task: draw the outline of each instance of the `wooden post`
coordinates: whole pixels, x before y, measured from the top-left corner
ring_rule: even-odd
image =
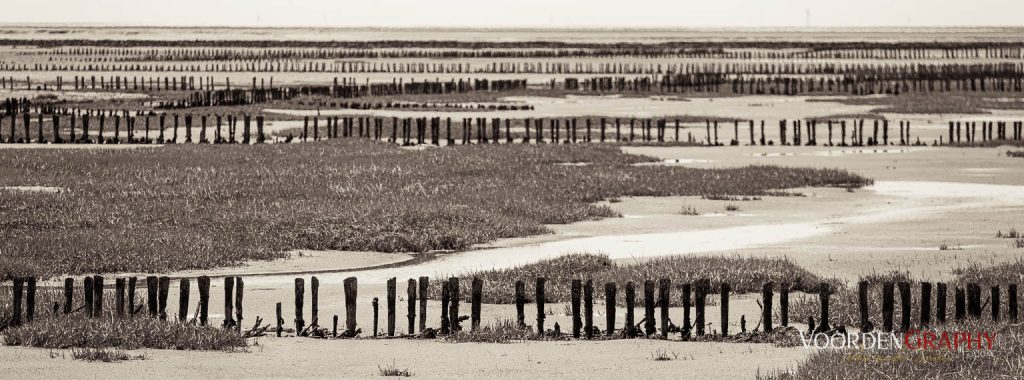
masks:
[[[35,308],[36,279],[35,277],[30,277],[25,281],[27,282],[26,297],[26,303],[25,318],[26,322],[30,323],[34,320]]]
[[[200,276],[197,280],[199,295],[199,326],[206,326],[208,322],[209,295],[210,287],[210,278],[206,276]]]
[[[683,324],[681,327],[681,336],[684,341],[689,340],[691,332],[691,317],[690,313],[691,297],[691,283],[684,283],[681,287],[681,302],[683,310]]]
[[[318,304],[319,297],[319,281],[316,276],[312,276],[310,283],[311,310],[310,327],[319,327],[319,302]]]
[[[115,309],[117,318],[123,318],[125,315],[125,278],[115,278]]]
[[[65,300],[64,304],[63,313],[66,315],[72,312],[74,280],[70,277],[65,279],[64,288],[64,296]]]
[[[449,308],[450,327],[453,333],[455,333],[461,330],[459,323],[459,304],[460,298],[459,279],[456,277],[450,277],[449,280],[450,301]]]
[[[573,338],[579,338],[582,326],[581,313],[581,292],[582,284],[579,279],[573,279],[571,282],[571,303],[572,325],[572,334]]]
[[[379,302],[377,296],[372,299],[371,305],[373,313],[372,324],[373,331],[372,336],[377,337],[379,329],[378,330],[379,312]]]
[[[154,276],[146,276],[147,296],[147,301],[149,316],[153,318],[158,317],[158,283],[158,277]],[[91,313],[92,308],[90,304],[89,308],[91,316]],[[90,280],[90,291],[91,289],[91,278]],[[91,301],[91,294],[88,296]]]
[[[134,316],[136,312],[135,299],[135,293],[137,282],[137,278],[133,276],[128,279],[127,301],[128,307],[128,316]]]
[[[542,277],[536,278],[535,299],[537,307],[537,329],[538,335],[544,335],[545,303],[545,285],[546,279]]]
[[[871,330],[871,324],[869,316],[869,302],[868,298],[869,284],[867,281],[860,281],[858,284],[858,307],[860,318],[860,328],[861,332],[866,332]]]
[[[636,336],[634,319],[635,299],[635,284],[631,281],[626,283],[625,296],[626,310],[624,331],[626,338],[632,338]]]
[[[294,319],[296,335],[300,336],[305,327],[305,323],[303,316],[305,285],[304,279],[300,278],[295,278],[294,283],[294,293],[295,315],[295,319]],[[227,315],[226,318],[230,318]]]
[[[721,333],[723,337],[728,336],[729,316],[729,297],[730,285],[727,283],[722,283],[720,286],[720,308],[721,312],[720,316],[721,324]]]
[[[235,324],[240,332],[243,319],[243,309],[244,287],[244,283],[242,277],[235,277]]]
[[[617,285],[613,282],[605,283],[605,296],[606,318],[606,335],[611,336],[615,330],[616,309],[617,301]]]
[[[883,283],[882,302],[882,314],[883,320],[882,331],[888,333],[893,331],[894,294],[894,284],[890,282]]]
[[[419,290],[419,332],[423,333],[426,329],[426,324],[427,308],[429,284],[429,278],[424,276],[419,278],[419,284],[418,282]]]
[[[179,298],[178,321],[181,322],[187,322],[188,318],[189,297],[190,287],[190,281],[186,278],[181,278],[179,285]]]
[[[955,318],[957,322],[963,320],[966,314],[965,293],[963,288],[957,287],[955,290]]]
[[[449,324],[450,319],[448,315],[449,310],[450,298],[449,300],[450,295],[449,284],[447,281],[442,281],[441,292],[441,334],[447,335],[451,332]]]
[[[93,288],[94,294],[93,298],[94,302],[93,313],[94,317],[103,317],[103,304],[104,282],[104,277],[96,274],[93,278]]]
[[[1018,314],[1019,310],[1018,299],[1018,287],[1016,283],[1012,283],[1008,285],[1007,297],[1008,299],[1007,306],[1008,304],[1008,313],[1009,319],[1011,323],[1018,323]],[[1018,136],[1020,133],[1018,131]]]
[[[277,301],[276,306],[276,333],[277,337],[281,337],[283,332],[283,328],[284,320],[282,316],[282,303]]]
[[[653,280],[644,280],[644,308],[645,312],[644,327],[644,334],[648,336],[652,335],[656,333],[655,324],[655,313],[654,284]]]
[[[661,334],[662,338],[667,338],[669,330],[669,315],[670,289],[671,283],[669,279],[664,278],[659,280],[659,296],[660,318]]]
[[[407,282],[407,311],[408,327],[407,332],[410,336],[416,333],[416,320],[417,298],[417,284],[415,279],[409,279]]]
[[[159,316],[161,320],[167,320],[167,315],[166,310],[169,291],[170,281],[169,277],[165,276],[161,276],[159,279]]]
[[[593,336],[594,325],[593,327],[593,282],[589,278],[584,284],[584,290],[583,288],[584,296],[584,334],[587,339],[591,339]]]
[[[709,289],[709,280],[703,279],[697,281],[695,292],[695,335],[699,337],[704,335],[705,331],[705,310],[706,296]]]
[[[397,282],[397,278],[393,277],[388,279],[386,283],[387,289],[387,331],[387,336],[394,336],[396,320],[396,304]]]
[[[999,322],[1000,312],[1000,286],[992,286],[990,290],[991,312],[992,322]]]
[[[906,332],[910,330],[911,326],[911,320],[912,316],[911,303],[912,305],[910,284],[907,282],[899,282],[897,285],[900,293],[901,307],[901,325],[900,327],[902,332]]]
[[[338,315],[334,315],[333,318],[332,337],[337,337],[338,321]]]
[[[829,315],[829,298],[831,294],[831,289],[829,284],[825,283],[821,283],[819,286],[819,296],[821,311],[819,325],[819,331],[826,332],[830,330]]]
[[[920,320],[922,327],[926,327],[931,324],[932,284],[928,282],[921,282],[921,297]]]
[[[980,318],[982,313],[981,294],[981,288],[977,283],[967,284],[967,307],[968,315],[973,318]]]
[[[480,328],[481,314],[482,292],[483,281],[481,279],[474,277],[472,281],[471,296],[471,331],[476,331]]]
[[[12,292],[13,292],[12,309],[12,315],[10,325],[13,326],[18,326],[21,324],[22,316],[22,303],[24,284],[24,279],[20,277],[16,277],[12,279],[13,283]],[[87,296],[87,305],[91,316],[91,304],[88,304],[89,299],[92,296]],[[91,278],[86,277],[87,283],[87,288],[91,285]]]
[[[224,315],[223,328],[228,329],[234,328],[235,324],[233,317],[234,310],[233,309],[234,281],[233,277],[228,276],[224,278]],[[296,284],[296,293],[298,296],[298,284]],[[301,327],[297,331],[301,331]],[[298,299],[297,302],[301,302]]]
[[[784,327],[788,327],[789,317],[789,301],[790,285],[787,281],[780,284],[779,304],[780,302],[780,325]]]
[[[944,324],[946,321],[946,315],[948,292],[946,283],[938,282],[936,288],[936,311],[935,315],[937,323]]]
[[[769,282],[762,285],[762,326],[764,332],[769,333],[773,330],[772,318],[773,283]]]
[[[525,283],[521,280],[516,280],[515,285],[515,302],[517,315],[516,320],[516,325],[518,329],[525,329]]]
[[[343,287],[345,296],[346,316],[346,336],[354,336],[357,324],[356,321],[356,309],[357,289],[358,283],[356,277],[348,277],[343,282]]]

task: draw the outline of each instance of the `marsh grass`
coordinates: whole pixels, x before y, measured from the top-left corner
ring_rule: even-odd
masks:
[[[115,348],[114,349],[104,348],[73,348],[71,351],[72,358],[76,360],[81,360],[89,362],[99,361],[109,363],[121,361],[136,360],[145,360],[146,356],[144,354],[138,355],[131,355],[123,350]]]
[[[802,288],[804,283],[815,284],[822,281],[818,276],[783,259],[716,256],[674,256],[658,258],[627,265],[614,262],[605,255],[591,254],[572,254],[514,268],[467,273],[460,276],[460,289],[470,289],[472,278],[477,277],[483,281],[483,303],[510,304],[515,302],[514,281],[523,280],[526,286],[526,297],[532,301],[535,293],[535,278],[546,277],[546,300],[550,302],[570,302],[571,280],[576,279],[593,279],[595,300],[604,300],[603,285],[608,282],[616,282],[618,289],[617,303],[623,305],[626,282],[634,281],[638,294],[642,294],[643,281],[669,278],[676,289],[683,283],[705,278],[710,279],[714,288],[725,281],[730,284],[735,294],[760,292],[763,284],[770,281],[794,283],[794,288]],[[436,279],[430,282],[430,296],[435,299],[439,298],[441,279]],[[669,304],[676,306],[681,300],[674,296]]]
[[[382,367],[378,364],[378,373],[380,376],[391,377],[410,377],[414,374],[407,369],[408,368],[403,369],[397,368],[394,361],[390,364]]]
[[[387,144],[351,139],[299,144],[272,144],[255,146],[194,144],[122,150],[62,149],[0,150],[0,186],[32,185],[64,187],[70,190],[53,194],[0,192],[0,252],[0,275],[38,275],[119,272],[161,272],[237,265],[244,261],[279,258],[292,249],[403,252],[458,250],[497,239],[550,233],[546,225],[617,216],[615,212],[594,202],[618,197],[723,194],[761,195],[769,191],[797,187],[866,185],[872,181],[842,170],[788,168],[765,166],[719,169],[632,166],[655,159],[623,153],[615,146],[552,145],[475,145],[413,151]],[[559,162],[590,162],[588,166],[559,166]]]
[[[996,333],[996,339],[993,350],[971,351],[927,350],[822,350],[814,352],[795,369],[765,374],[758,374],[757,379],[831,379],[835,378],[872,380],[880,378],[907,379],[961,378],[966,379],[1018,379],[1024,371],[1024,332],[1018,326],[988,321],[972,321],[961,323],[954,323],[938,328],[942,331],[986,331]]]
[[[246,340],[234,331],[211,327],[165,321],[146,317],[139,317],[122,319],[106,318],[91,319],[76,315],[64,317],[47,317],[15,327],[10,327],[0,332],[0,337],[5,345],[36,347],[56,349],[75,348],[90,348],[95,349],[112,348],[131,350],[144,348],[186,350],[222,350],[227,351],[240,350],[246,348]]]

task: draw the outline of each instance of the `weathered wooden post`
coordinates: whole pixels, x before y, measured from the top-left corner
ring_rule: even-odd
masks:
[[[456,277],[450,277],[449,280],[450,301],[449,308],[450,327],[453,333],[460,331],[459,310],[460,294],[459,279]]]
[[[346,336],[354,336],[356,329],[356,316],[357,280],[355,277],[347,277],[343,282],[343,286],[345,298],[346,316]]]
[[[13,283],[12,290],[13,294],[12,307],[12,313],[10,325],[13,326],[18,326],[21,324],[22,316],[22,301],[24,289],[24,279],[20,277],[16,277],[12,279]],[[87,287],[91,282],[91,278],[87,277]],[[91,315],[91,305],[88,305],[89,312]],[[91,299],[91,296],[86,297]]]
[[[937,323],[944,324],[946,321],[946,315],[948,292],[946,283],[939,282],[936,286],[936,311],[935,315]]]
[[[882,314],[883,320],[882,331],[888,333],[893,331],[893,321],[895,292],[894,284],[890,282],[883,283],[882,300]]]
[[[1000,286],[992,286],[990,290],[991,312],[992,322],[999,322],[1000,312]]]
[[[199,293],[199,326],[206,326],[208,322],[209,295],[210,285],[210,278],[206,276],[201,276],[197,278],[197,282]]]
[[[583,292],[584,326],[585,332],[584,334],[587,339],[592,339],[594,330],[593,319],[593,282],[589,278],[584,284]]]
[[[244,283],[242,277],[235,277],[235,324],[240,332],[243,319],[243,309],[244,287]]]
[[[223,328],[228,329],[234,328],[236,322],[233,320],[234,308],[233,304],[234,282],[234,278],[229,276],[224,278],[224,315]],[[298,297],[299,293],[298,284],[296,284],[296,294]],[[302,300],[297,300],[297,306],[301,301]],[[302,330],[300,327],[297,332]]]
[[[94,302],[93,313],[94,317],[103,317],[103,304],[104,282],[103,276],[95,275],[93,278],[93,289],[94,293],[93,298]]]
[[[516,320],[516,325],[519,330],[525,328],[525,283],[521,280],[516,280],[515,285],[515,302],[517,315]]]
[[[861,332],[867,332],[871,330],[871,324],[869,316],[869,301],[868,299],[869,283],[863,280],[858,282],[858,307],[860,318],[860,328]]]
[[[294,283],[294,293],[295,313],[295,317],[294,321],[296,334],[300,336],[305,327],[305,322],[303,318],[303,309],[305,286],[304,278],[295,278]],[[227,318],[230,318],[229,314],[225,316],[226,320],[225,323],[227,323]]]
[[[170,281],[169,277],[165,276],[161,276],[159,279],[159,297],[158,301],[159,307],[159,316],[161,320],[167,320],[167,315],[166,310],[169,291]]]
[[[407,332],[410,336],[416,333],[416,320],[417,298],[417,285],[416,280],[410,278],[407,282],[407,311],[408,327]]]
[[[418,283],[419,289],[419,332],[423,333],[426,329],[426,324],[427,308],[429,285],[429,277],[421,276]]]
[[[690,313],[691,299],[691,283],[684,283],[681,287],[681,306],[683,309],[683,322],[681,328],[681,338],[685,341],[689,340],[691,332],[691,317]]]
[[[373,312],[372,325],[373,332],[372,336],[377,338],[379,329],[378,330],[379,312],[379,301],[377,297],[374,297],[371,302],[372,312]]]
[[[573,338],[579,338],[580,336],[581,326],[582,322],[580,313],[581,309],[581,292],[582,284],[579,279],[572,279],[571,284],[570,295],[571,299],[572,329],[572,334]]]
[[[1007,301],[1008,309],[1008,316],[1011,323],[1018,323],[1018,314],[1019,310],[1018,299],[1018,287],[1016,283],[1012,283],[1008,285],[1008,290],[1007,294],[1008,302]],[[1018,139],[1020,136],[1020,131],[1018,131]]]
[[[635,327],[634,308],[635,310],[635,284],[631,281],[626,283],[625,292],[625,296],[626,310],[624,332],[627,338],[632,338],[636,336]]]
[[[730,285],[723,282],[720,286],[720,308],[721,334],[723,337],[728,336],[729,316],[729,297]]]
[[[829,284],[825,283],[821,283],[819,286],[819,297],[821,309],[819,328],[819,332],[826,332],[831,330],[829,319],[829,299],[831,295],[831,288]]]
[[[912,316],[911,303],[912,305],[910,284],[907,282],[899,282],[897,285],[900,293],[901,307],[901,325],[900,327],[902,332],[906,332],[910,330],[911,326],[911,320]]]
[[[921,282],[921,299],[920,322],[923,328],[931,325],[932,284],[928,282]]]
[[[36,277],[30,277],[25,281],[27,282],[26,297],[26,303],[25,318],[26,322],[31,323],[34,319],[35,309]]]
[[[281,337],[283,333],[283,329],[284,321],[282,314],[282,303],[277,301],[276,306],[276,336]]]
[[[158,277],[154,276],[146,276],[147,296],[147,303],[149,315],[152,319],[158,317],[158,285]],[[90,289],[91,287],[91,279],[89,279],[90,283]],[[88,295],[90,301],[92,296]],[[89,310],[91,311],[91,306]]]
[[[975,283],[967,284],[967,307],[968,315],[973,318],[980,318],[982,313],[981,292],[981,287]]]
[[[64,288],[64,303],[63,314],[70,314],[72,310],[73,298],[74,279],[69,277],[65,279]]]
[[[762,285],[762,325],[764,332],[769,333],[773,330],[772,318],[773,283],[769,282]]]
[[[474,277],[471,284],[471,331],[476,331],[480,328],[481,315],[482,291],[483,281],[476,277]]]
[[[450,296],[449,283],[446,281],[442,281],[441,292],[441,334],[447,335],[451,332],[449,324],[450,319],[448,313],[449,312]]]
[[[606,319],[606,335],[610,336],[615,332],[615,328],[617,297],[617,285],[613,282],[605,283],[605,297]]]
[[[537,307],[537,329],[538,335],[544,335],[545,303],[545,285],[546,279],[542,277],[536,278],[535,296],[535,300]]]
[[[706,279],[697,280],[695,292],[695,335],[699,337],[704,335],[706,322],[705,317],[705,310],[706,298],[710,285],[710,281]]]
[[[186,278],[181,278],[179,285],[179,298],[178,321],[183,323],[188,321],[188,310],[190,286],[190,281]]]
[[[316,276],[312,276],[310,283],[310,297],[311,312],[310,327],[319,327],[319,319],[318,321],[319,313],[319,280]]]
[[[662,338],[667,338],[669,330],[669,315],[670,293],[670,289],[671,283],[669,279],[665,278],[659,280],[659,296],[658,300],[660,309],[660,318],[661,334]]]
[[[644,308],[645,312],[644,327],[644,334],[648,336],[655,334],[656,331],[655,326],[655,315],[654,282],[651,280],[644,280]]]
[[[963,320],[966,314],[966,307],[965,294],[964,289],[960,287],[956,287],[954,292],[955,308],[955,313],[954,311],[956,321],[960,321]]]
[[[387,304],[387,336],[394,336],[396,320],[396,304],[397,282],[397,278],[393,277],[386,281],[387,296],[386,300]]]
[[[780,284],[779,294],[780,312],[780,325],[784,327],[788,327],[789,317],[789,297],[791,285],[787,281]]]

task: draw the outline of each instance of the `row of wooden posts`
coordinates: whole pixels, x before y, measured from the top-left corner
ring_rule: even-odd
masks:
[[[684,316],[680,327],[669,319],[672,281],[664,278],[657,281],[644,280],[641,301],[644,313],[639,323],[633,313],[637,303],[636,284],[630,280],[624,287],[625,319],[619,332],[623,337],[655,336],[668,337],[669,332],[680,332],[683,339],[707,334],[706,301],[715,290],[710,280],[702,279],[677,286]],[[451,277],[441,283],[441,324],[439,330],[428,329],[426,324],[429,278],[421,277],[407,281],[407,335],[429,332],[447,334],[462,331],[460,305],[465,293],[460,290],[460,278]],[[783,282],[777,286],[770,281],[762,286],[760,326],[767,334],[774,330],[773,310],[774,292],[778,291],[780,326],[789,326],[790,293],[796,291],[818,293],[820,307],[818,325],[811,316],[807,323],[811,332],[833,332],[829,308],[834,289],[827,282],[808,288]],[[147,306],[150,317],[166,320],[170,278],[150,276],[146,278],[147,299],[145,305],[135,305],[136,277],[115,278],[114,308],[110,313],[119,318],[134,316]],[[970,283],[954,289],[954,320],[960,321],[966,318],[980,319],[986,304],[990,306],[992,321],[999,321],[1003,294],[999,286],[991,286],[988,300],[983,303],[981,285]],[[571,336],[590,339],[601,332],[594,324],[594,281],[571,280],[570,310],[572,315]],[[73,302],[75,282],[72,278],[65,279],[63,309],[58,302],[53,302],[53,315],[71,314],[83,309],[88,318],[104,317],[104,277],[99,275],[82,278],[84,305],[76,308]],[[882,286],[882,319],[880,329],[884,332],[894,332],[895,295],[898,288],[901,313],[899,331],[907,331],[914,327],[912,284],[908,282],[884,282]],[[306,285],[304,278],[296,278],[294,284],[295,334],[301,336],[326,336],[326,329],[321,327],[319,317],[319,279],[313,275],[310,282],[310,321],[307,325],[304,313]],[[918,327],[947,323],[948,283],[921,282]],[[210,277],[198,277],[199,306],[195,318],[188,318],[191,279],[179,279],[179,307],[177,321],[208,325]],[[243,319],[244,281],[239,277],[224,277],[224,328],[240,329]],[[32,322],[35,314],[36,278],[14,278],[11,326],[22,325],[22,299],[25,292],[24,322]],[[354,276],[344,279],[345,326],[340,336],[352,337],[360,334],[356,321],[358,281]],[[605,323],[604,334],[611,336],[617,331],[618,283],[604,283]],[[395,336],[397,325],[397,278],[387,280],[386,312],[386,336]],[[469,292],[470,314],[470,331],[480,330],[483,281],[473,277]],[[731,286],[727,283],[717,284],[720,321],[718,335],[729,336]],[[877,329],[870,317],[869,282],[861,281],[858,285],[858,307],[861,332]],[[545,334],[547,279],[535,278],[536,333]],[[517,328],[526,329],[526,284],[520,279],[514,283]],[[1016,323],[1019,317],[1018,286],[1010,283],[1005,291],[1009,322]],[[281,337],[285,330],[282,303],[276,303],[276,334]],[[373,336],[377,336],[379,301],[373,297]],[[338,337],[338,316],[334,315],[330,336]],[[741,333],[747,331],[745,314],[740,320]],[[554,334],[560,334],[560,325],[554,323]],[[693,308],[692,324],[690,304]]]

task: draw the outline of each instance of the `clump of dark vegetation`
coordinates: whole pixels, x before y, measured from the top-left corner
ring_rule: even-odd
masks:
[[[700,169],[680,167],[635,167],[654,158],[625,154],[614,146],[519,145],[476,145],[412,151],[387,144],[355,140],[335,140],[318,143],[248,146],[174,145],[156,149],[94,150],[0,150],[0,186],[23,185],[55,186],[70,189],[56,194],[0,192],[0,252],[0,274],[45,276],[61,273],[148,271],[153,272],[208,268],[241,263],[246,260],[279,258],[292,249],[416,252],[462,249],[497,239],[549,233],[545,225],[616,216],[616,212],[595,202],[626,196],[694,196],[725,193],[757,196],[780,189],[820,186],[860,186],[872,183],[869,179],[841,170],[754,166],[724,169]],[[590,162],[587,166],[561,167],[558,162]]]
[[[674,256],[657,258],[631,265],[617,264],[605,255],[583,254],[572,254],[514,268],[467,273],[460,276],[460,289],[470,289],[473,276],[483,280],[483,303],[509,304],[514,303],[514,283],[521,279],[526,285],[526,297],[534,298],[534,282],[537,277],[547,278],[545,294],[548,302],[569,302],[571,294],[570,284],[573,279],[592,279],[595,289],[595,299],[603,299],[603,284],[614,281],[619,288],[618,304],[624,304],[623,292],[627,282],[635,282],[638,293],[642,291],[644,280],[670,279],[674,285],[708,278],[714,288],[723,283],[729,283],[734,293],[747,293],[760,292],[763,284],[769,282],[792,282],[794,289],[802,288],[803,283],[817,285],[822,279],[784,259],[716,256]],[[436,299],[440,296],[441,278],[430,281],[430,296]],[[671,304],[676,306],[681,300],[672,298]]]
[[[397,367],[394,362],[390,364],[382,367],[378,365],[378,373],[380,376],[391,377],[410,377],[414,375],[407,369],[401,369]]]
[[[1020,158],[1024,158],[1024,151],[1007,151],[1007,153],[1006,153],[1008,157]]]
[[[109,363],[121,361],[136,360],[146,360],[146,355],[131,355],[125,352],[124,350],[115,348],[75,348],[71,350],[72,359],[90,362],[99,361]]]

